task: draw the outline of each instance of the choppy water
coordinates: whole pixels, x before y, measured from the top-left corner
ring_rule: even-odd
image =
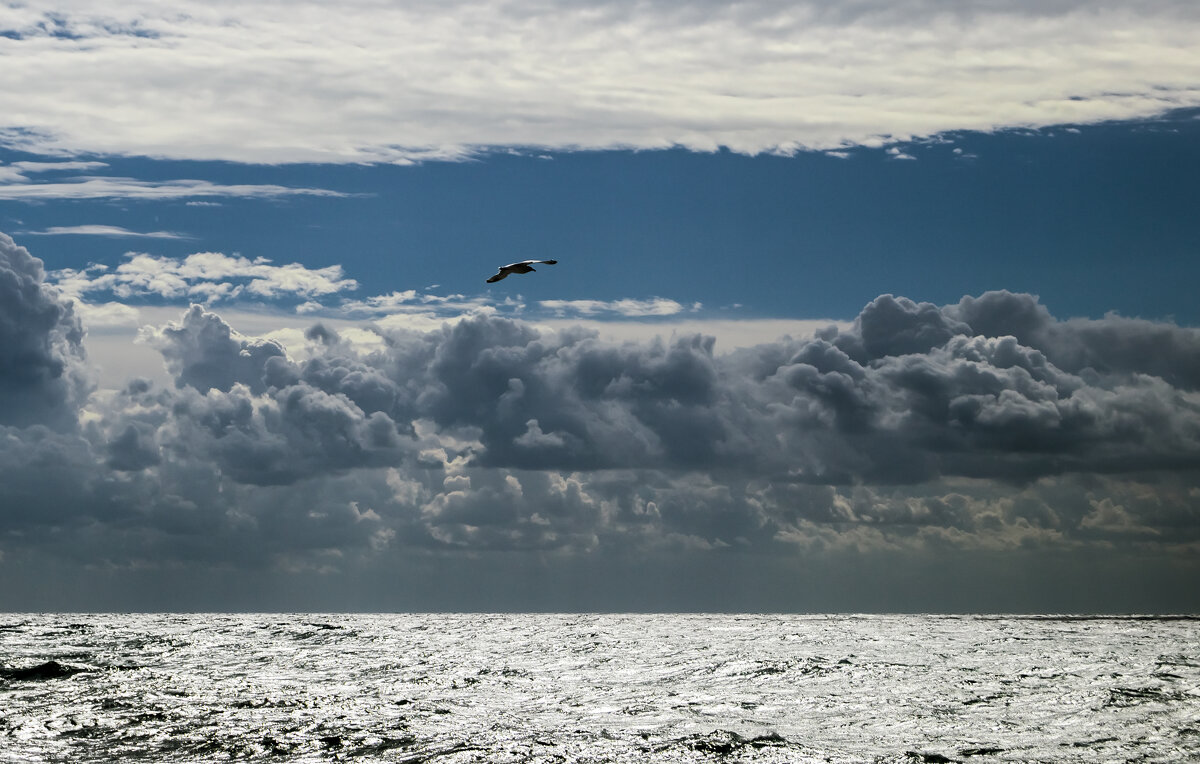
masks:
[[[569,615],[0,615],[0,761],[211,761],[215,760],[457,762],[627,762],[1200,761],[1200,621],[1189,619],[1121,619],[894,616]]]

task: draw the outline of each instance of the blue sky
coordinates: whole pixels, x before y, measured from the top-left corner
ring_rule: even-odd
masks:
[[[941,304],[993,288],[1035,293],[1059,315],[1097,317],[1109,312],[1195,324],[1200,317],[1187,284],[1195,278],[1200,226],[1188,212],[1196,200],[1192,180],[1200,168],[1198,113],[1184,110],[1136,122],[945,134],[926,141],[846,150],[844,158],[811,151],[787,157],[684,150],[486,153],[462,162],[435,161],[414,165],[258,165],[88,156],[90,175],[155,181],[198,179],[216,185],[263,185],[328,191],[338,196],[285,194],[268,198],[192,197],[165,200],[109,198],[3,202],[4,226],[54,267],[117,266],[130,251],[177,258],[208,250],[318,268],[336,265],[361,284],[330,301],[413,289],[434,294],[522,295],[531,300],[601,300],[666,298],[710,317],[850,319],[874,296],[889,292]],[[499,264],[528,258],[561,258],[564,273],[491,287],[481,282]],[[43,171],[29,185],[77,182],[78,170]],[[112,226],[104,235],[64,233],[98,225]],[[9,153],[7,164],[38,160],[34,155]]]
[[[1195,610],[1200,580],[1200,307],[1200,188],[1200,14],[1188,3],[801,2],[376,4],[88,3],[61,1],[0,7],[0,201],[0,391],[0,571],[0,608],[404,609]],[[535,273],[485,284],[499,264],[555,258]]]

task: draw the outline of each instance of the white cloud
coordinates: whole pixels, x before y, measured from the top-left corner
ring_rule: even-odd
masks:
[[[487,295],[467,296],[460,294],[439,295],[413,290],[405,290],[368,297],[362,300],[348,300],[336,307],[302,305],[299,312],[375,319],[375,324],[392,329],[405,329],[419,331],[429,331],[448,321],[455,322],[465,317],[480,315],[493,315],[502,310],[509,313],[520,313],[525,307],[521,301],[511,298],[497,301]]]
[[[86,328],[89,332],[106,331],[116,329],[137,327],[141,325],[141,314],[137,308],[117,302],[110,302],[95,304],[79,301],[75,301],[75,310]]]
[[[656,297],[645,299],[622,299],[611,301],[589,300],[547,300],[538,302],[541,307],[554,312],[557,316],[574,315],[593,316],[599,314],[611,313],[626,317],[671,316],[688,310],[682,304],[667,298]],[[691,311],[697,311],[701,306],[697,303],[692,306]]]
[[[401,312],[384,315],[374,320],[374,324],[382,329],[389,331],[405,331],[423,333],[433,331],[443,326],[456,324],[473,316],[490,315],[495,315],[497,311],[489,306],[484,306],[469,313],[453,313],[441,314],[433,311],[413,312]]]
[[[108,166],[106,162],[92,161],[55,161],[51,162],[37,161],[19,161],[11,164],[10,166],[26,173],[96,170]]]
[[[122,238],[186,239],[191,238],[187,235],[168,231],[138,232],[117,226],[105,225],[80,225],[76,226],[53,226],[43,231],[22,231],[22,235],[83,235]]]
[[[433,294],[426,291],[407,290],[357,299],[338,299],[338,295],[358,288],[357,280],[346,278],[340,266],[309,270],[298,264],[277,266],[264,259],[204,252],[177,259],[132,252],[115,269],[98,263],[82,269],[63,269],[47,273],[47,281],[62,294],[75,300],[77,310],[89,330],[136,326],[140,314],[160,323],[173,317],[178,308],[130,307],[115,301],[96,302],[106,294],[121,299],[152,297],[175,303],[238,303],[254,312],[221,312],[235,317],[239,325],[252,325],[256,335],[279,339],[292,352],[304,329],[317,321],[337,327],[342,338],[361,346],[374,346],[380,338],[367,326],[389,331],[429,332],[479,315],[517,317],[551,332],[580,327],[611,341],[648,341],[655,338],[698,333],[716,337],[718,353],[787,337],[808,337],[833,325],[846,329],[850,323],[823,319],[716,319],[701,313],[701,303],[684,304],[668,298],[558,301],[538,301],[532,308],[514,296],[496,300],[491,295]],[[297,298],[303,301],[283,312],[260,298]]]
[[[413,290],[404,290],[357,300],[349,300],[336,307],[326,307],[313,303],[300,306],[298,312],[311,314],[324,313],[328,315],[374,317],[380,325],[395,329],[404,328],[426,331],[446,321],[455,321],[468,316],[501,314],[522,316],[529,321],[538,317],[528,312],[524,301],[512,297],[496,300],[487,295],[467,296],[461,294],[439,295]],[[697,303],[687,306],[666,297],[654,297],[644,299],[626,298],[608,301],[598,300],[546,300],[535,303],[542,315],[550,315],[557,319],[615,317],[630,319],[668,317],[688,312],[697,313],[703,305]]]
[[[675,146],[755,152],[884,144],[953,129],[987,129],[1133,118],[1200,104],[1200,18],[1193,3],[1170,0],[1131,3],[1070,0],[1049,4],[879,0],[840,5],[823,0],[699,4],[600,2],[545,4],[534,0],[385,4],[370,0],[241,3],[230,0],[124,0],[36,2],[0,7],[0,56],[0,111],[10,123],[0,141],[46,153],[88,152],[263,162],[394,161],[461,156],[479,147],[652,148]],[[166,184],[109,186],[93,182],[7,187],[5,199],[45,195],[197,195],[201,188]]]
[[[24,182],[29,180],[28,176],[32,173],[67,171],[94,170],[107,166],[106,163],[91,161],[75,161],[43,162],[22,161],[0,166],[0,183]]]
[[[325,189],[247,184],[223,185],[201,180],[185,179],[156,182],[120,177],[103,177],[93,176],[70,179],[65,182],[32,182],[22,173],[4,172],[6,167],[0,167],[0,200],[31,201],[51,199],[93,199],[104,198],[150,200],[178,199],[204,197],[270,198],[293,195],[338,197],[346,194]]]
[[[83,269],[63,269],[49,274],[49,280],[63,293],[78,300],[88,293],[110,293],[122,298],[151,296],[172,300],[184,299],[209,303],[238,297],[244,292],[265,298],[295,297],[311,299],[357,288],[357,282],[344,276],[340,265],[311,269],[297,263],[275,266],[266,257],[253,259],[214,252],[201,252],[179,259],[155,256],[143,253],[127,253],[125,261],[112,270],[104,265],[92,265]]]

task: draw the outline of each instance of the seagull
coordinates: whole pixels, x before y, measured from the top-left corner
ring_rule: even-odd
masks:
[[[536,271],[531,264],[543,264],[554,265],[558,261],[551,259],[547,260],[527,260],[502,266],[495,275],[487,279],[487,283],[493,283],[501,280],[512,274],[523,274]]]

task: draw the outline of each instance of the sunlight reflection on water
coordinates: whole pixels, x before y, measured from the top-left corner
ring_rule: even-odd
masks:
[[[1181,760],[1200,756],[1200,620],[1186,619],[738,615],[166,615],[6,615],[0,624],[0,761],[210,761],[216,759],[545,762],[584,761],[1014,761]]]

